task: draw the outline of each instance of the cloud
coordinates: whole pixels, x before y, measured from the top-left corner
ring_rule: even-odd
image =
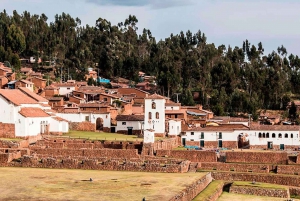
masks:
[[[148,6],[153,9],[160,9],[173,7],[184,6],[193,4],[195,0],[184,0],[186,1],[180,0],[86,0],[87,2],[92,3],[99,5],[105,5],[118,6],[139,7]]]

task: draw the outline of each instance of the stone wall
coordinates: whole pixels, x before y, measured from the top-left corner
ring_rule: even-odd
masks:
[[[198,165],[199,169],[211,171],[213,170],[218,171],[227,171],[246,172],[250,172],[265,173],[269,173],[270,168],[269,165],[257,164],[247,164],[229,163],[218,163],[220,162],[214,163],[205,163],[203,162]]]
[[[0,164],[10,163],[13,159],[17,159],[21,157],[21,152],[19,151],[14,151],[16,152],[8,153],[1,153],[0,151]]]
[[[289,187],[289,193],[291,197],[296,196],[300,196],[300,188],[298,187]]]
[[[236,141],[222,141],[222,147],[230,149],[237,149],[238,147],[238,142]]]
[[[33,148],[32,147],[31,152],[36,154],[40,157],[55,157],[62,158],[60,157],[83,158],[101,158],[105,157],[110,158],[122,158],[126,159],[133,158],[139,158],[138,151],[135,149],[122,150],[118,149],[93,149],[95,150],[89,149],[53,149],[51,148],[47,149],[37,148]]]
[[[287,174],[300,175],[300,165],[278,165],[277,168],[277,173],[280,174]]]
[[[174,148],[178,147],[178,143],[177,138],[170,138],[166,139],[160,140],[154,142],[153,146],[154,150],[154,152],[158,150],[172,150]]]
[[[298,154],[296,162],[298,164],[300,164],[300,154]]]
[[[19,137],[20,138],[25,140],[30,144],[38,142],[37,141],[42,139],[42,135],[40,134],[39,134],[35,136],[31,136]]]
[[[213,193],[210,195],[208,197],[205,201],[215,201],[220,197],[223,192],[224,183],[222,183],[218,185]]]
[[[161,157],[166,157],[175,158],[184,159],[188,160],[192,162],[215,162],[217,161],[217,157],[215,153],[216,152],[208,151],[195,151],[169,150],[158,150],[157,149],[156,156]]]
[[[285,175],[267,174],[263,174],[257,173],[253,174],[249,173],[245,173],[227,172],[212,172],[212,177],[217,180],[234,181],[248,181],[252,182],[253,181],[266,183],[270,183],[282,185],[299,187],[300,185],[300,176]]]
[[[118,130],[116,133],[128,135],[128,130]],[[141,130],[132,130],[132,135],[137,135],[137,136],[141,134]]]
[[[3,138],[13,138],[17,137],[15,135],[15,125],[13,124],[1,123],[0,121],[0,137]]]
[[[69,128],[70,130],[85,131],[96,131],[96,124],[94,123],[89,122],[85,121],[87,122],[69,122]]]
[[[275,197],[285,198],[289,198],[289,193],[288,189],[278,189],[264,188],[247,186],[236,186],[232,185],[229,192],[231,193],[244,194],[260,196]]]
[[[172,198],[168,201],[190,201],[194,198],[210,184],[212,180],[211,173],[209,173],[197,181],[192,184],[188,186],[184,190],[177,194]]]
[[[288,160],[288,157],[286,152],[226,152],[226,162],[237,163],[252,163],[271,164],[287,164]]]
[[[45,168],[68,169],[88,169],[97,170],[120,171],[127,171],[150,172],[154,172],[177,173],[182,173],[187,172],[190,162],[185,160],[172,162],[167,160],[166,163],[161,163],[161,161],[157,161],[153,160],[142,161],[139,159],[132,159],[128,160],[120,159],[108,159],[104,158],[100,159],[92,159],[82,160],[72,159],[66,158],[62,160],[58,160],[54,158],[41,158],[30,156],[24,156],[18,161],[14,161],[10,163],[2,164],[2,166],[17,167],[22,167]]]

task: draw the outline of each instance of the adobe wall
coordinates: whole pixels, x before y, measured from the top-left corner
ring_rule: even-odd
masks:
[[[10,163],[1,164],[5,166],[16,167],[27,167],[40,168],[73,169],[88,169],[97,170],[120,171],[126,171],[149,172],[154,172],[177,173],[183,173],[188,171],[190,161],[184,161],[169,163],[162,164],[156,161],[143,161],[131,159],[132,160],[114,159],[101,159],[97,160],[93,159],[83,160],[72,159],[66,158],[62,160],[58,160],[54,158],[40,158],[29,156],[25,156],[18,161],[14,161]]]
[[[85,121],[87,122],[69,122],[69,128],[70,130],[85,131],[96,131],[96,124],[94,123],[89,122]]]
[[[297,158],[296,163],[299,164],[300,164],[300,154],[299,152]]]
[[[205,141],[204,146],[204,148],[214,148],[218,147],[218,142],[216,141]]]
[[[173,195],[175,196],[168,201],[190,201],[194,198],[210,184],[212,180],[211,173],[209,173],[197,181],[190,185],[186,187],[187,188],[183,190],[179,193],[175,195]]]
[[[153,145],[154,151],[159,150],[172,150],[174,148],[178,147],[178,143],[177,138],[169,138],[167,139],[166,139],[155,141]]]
[[[97,149],[93,150],[89,149],[51,149],[53,148],[45,149],[37,148],[33,148],[32,147],[31,152],[36,154],[40,157],[68,157],[75,158],[73,157],[84,158],[84,157],[91,158],[101,158],[105,157],[110,158],[123,158],[127,159],[132,158],[139,158],[138,151],[135,149],[129,149],[125,150],[117,149]]]
[[[200,162],[202,163],[198,164],[199,169],[211,171],[213,170],[220,171],[227,171],[246,172],[267,173],[269,173],[270,168],[269,165],[255,164],[247,164],[229,163],[218,163],[220,162],[214,163],[210,163]]]
[[[156,152],[156,156],[161,157],[166,157],[183,159],[188,160],[192,162],[217,162],[217,157],[215,153],[216,152],[206,151],[194,151],[176,150],[157,150]]]
[[[271,164],[287,164],[288,158],[287,153],[285,152],[226,152],[226,162],[229,163],[252,163]]]
[[[0,137],[3,138],[13,138],[17,137],[15,135],[15,125],[13,124],[1,123],[0,121]]]
[[[266,174],[254,173],[256,174],[247,173],[227,172],[212,172],[212,177],[217,180],[234,181],[248,181],[252,182],[253,181],[267,183],[279,184],[280,185],[293,186],[297,187],[300,186],[300,176],[284,175]]]
[[[222,147],[230,149],[237,149],[238,147],[238,142],[236,141],[222,141]]]
[[[3,164],[11,162],[13,159],[17,159],[21,157],[21,152],[19,151],[14,151],[16,152],[8,153],[1,153],[0,151],[0,164]]]
[[[140,129],[138,130],[132,130],[132,135],[137,135],[137,136],[141,134],[141,130]],[[128,130],[119,130],[115,133],[124,134],[128,135]]]
[[[239,186],[234,186],[234,185],[230,187],[230,189],[229,193],[244,194],[260,196],[275,197],[285,198],[289,198],[289,193],[288,189],[282,190],[284,189],[279,189],[263,188],[251,187]]]
[[[291,174],[300,175],[300,165],[278,165],[277,168],[277,173],[280,174]]]
[[[11,153],[20,152],[21,154],[21,156],[26,155],[30,155],[30,150],[27,148],[0,148],[0,154],[1,152],[4,153]]]
[[[37,141],[42,139],[42,135],[40,134],[39,134],[35,136],[29,136],[21,137],[17,137],[25,140],[29,143],[27,144],[31,144],[37,142]]]

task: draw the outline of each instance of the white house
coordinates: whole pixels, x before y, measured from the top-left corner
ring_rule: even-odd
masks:
[[[47,107],[49,109],[45,103],[47,103],[47,100],[43,98],[38,96],[29,90],[25,88],[26,89],[0,89],[0,103],[1,107],[0,112],[0,122],[4,125],[9,126],[14,125],[14,131],[15,137],[20,137],[37,136],[42,133],[51,132],[51,126],[49,126],[51,117],[51,115],[46,112]]]
[[[59,95],[65,96],[69,96],[72,92],[76,90],[76,84],[74,83],[55,83],[51,84],[59,88]]]
[[[168,123],[169,129],[168,127],[169,132],[168,130],[168,135],[176,136],[180,134],[181,132],[181,120],[177,119],[170,119],[169,121],[168,119]]]
[[[165,133],[165,101],[166,103],[165,97],[161,96],[157,94],[153,94],[145,98],[145,105],[144,126],[144,130],[150,129],[154,129],[155,134],[160,134],[164,135]]]
[[[116,119],[117,123],[116,132],[121,133],[132,135],[133,134],[138,135],[142,132],[144,124],[144,115],[117,115]]]

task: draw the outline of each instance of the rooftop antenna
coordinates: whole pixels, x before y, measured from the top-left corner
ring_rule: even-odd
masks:
[[[179,103],[178,96],[178,95],[182,93],[173,93],[176,95],[177,99],[177,103]]]

